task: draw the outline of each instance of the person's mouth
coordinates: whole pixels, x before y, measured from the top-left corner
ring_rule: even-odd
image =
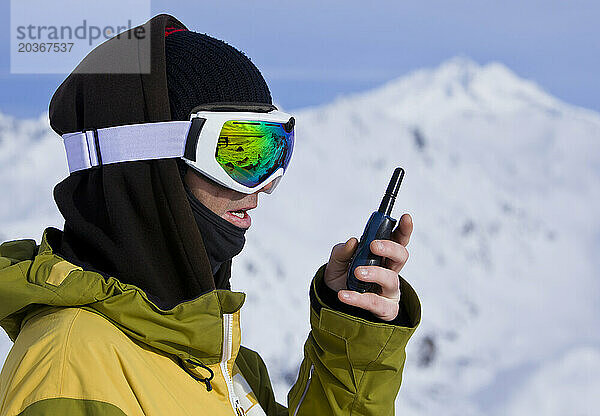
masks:
[[[257,207],[257,205],[253,205],[255,206],[250,206],[241,208],[234,210],[228,211],[224,214],[224,218],[231,223],[241,228],[248,229],[251,225],[251,218],[248,211]]]

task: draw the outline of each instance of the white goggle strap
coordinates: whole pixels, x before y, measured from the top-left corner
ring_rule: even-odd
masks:
[[[126,125],[66,134],[62,135],[64,143],[70,173],[77,171],[107,164],[130,161],[180,157],[185,156],[191,160],[196,160],[196,148],[199,134],[205,119],[196,117],[192,122],[188,121],[175,121]]]

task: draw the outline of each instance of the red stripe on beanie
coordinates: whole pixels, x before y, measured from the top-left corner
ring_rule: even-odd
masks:
[[[176,32],[183,31],[187,31],[187,29],[183,28],[182,28],[169,27],[165,28],[165,37],[166,37],[171,34]]]

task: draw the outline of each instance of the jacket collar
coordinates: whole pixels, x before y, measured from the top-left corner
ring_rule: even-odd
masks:
[[[54,253],[48,241],[48,232],[59,231],[48,227],[44,232],[36,254],[31,255],[32,240],[13,241],[0,246],[0,317],[0,323],[14,340],[26,315],[42,305],[57,307],[81,307],[102,315],[130,337],[167,353],[175,355],[185,361],[195,359],[207,365],[218,363],[222,356],[223,334],[223,315],[237,312],[244,303],[245,293],[226,290],[214,290],[189,301],[184,302],[169,310],[162,310],[152,303],[140,288],[119,281],[113,277],[106,278],[99,274],[73,265]]]

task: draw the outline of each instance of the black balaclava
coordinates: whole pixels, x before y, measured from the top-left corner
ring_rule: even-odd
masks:
[[[231,271],[231,259],[222,264],[214,277],[206,248],[205,230],[199,229],[186,194],[175,158],[109,164],[73,173],[54,187],[54,198],[65,220],[64,231],[51,228],[47,235],[48,241],[56,253],[72,263],[141,288],[159,308],[168,309],[216,288],[215,280],[223,287],[227,286]],[[173,16],[162,14],[103,43],[90,52],[56,90],[49,107],[50,125],[59,134],[137,123],[177,120],[179,105],[171,106],[169,93],[178,88],[168,88],[165,53],[165,40],[188,30]],[[223,42],[214,40],[214,50],[208,55],[197,55],[195,65],[204,69],[206,82],[202,88],[193,94],[194,106],[202,103],[236,101],[271,103],[271,98],[263,78],[264,88],[255,91],[255,82],[248,84],[246,74],[230,75],[253,65],[245,55]],[[150,71],[145,73],[118,73],[114,71],[114,62],[127,62],[135,66],[150,54]],[[150,37],[149,49],[146,39],[136,40],[135,30],[140,28]],[[122,39],[130,39],[127,47],[123,47]],[[136,49],[132,54],[131,38]],[[250,74],[259,73],[254,67]],[[181,109],[181,115],[189,110]]]
[[[220,266],[240,253],[245,243],[245,229],[236,226],[222,218],[208,208],[196,197],[184,181],[184,188],[196,223],[204,238],[206,251],[215,279],[215,284],[216,288],[223,288],[230,289],[229,278],[221,273],[218,273]],[[180,158],[177,162],[182,182],[189,168],[187,164]],[[226,278],[226,280],[219,280]]]
[[[221,265],[226,261],[231,259],[242,251],[245,241],[245,229],[238,227],[216,214],[198,200],[187,185],[183,184],[197,225],[204,237],[205,246],[213,274],[216,274]],[[215,279],[215,284],[217,288],[228,288],[229,281],[221,282]]]

